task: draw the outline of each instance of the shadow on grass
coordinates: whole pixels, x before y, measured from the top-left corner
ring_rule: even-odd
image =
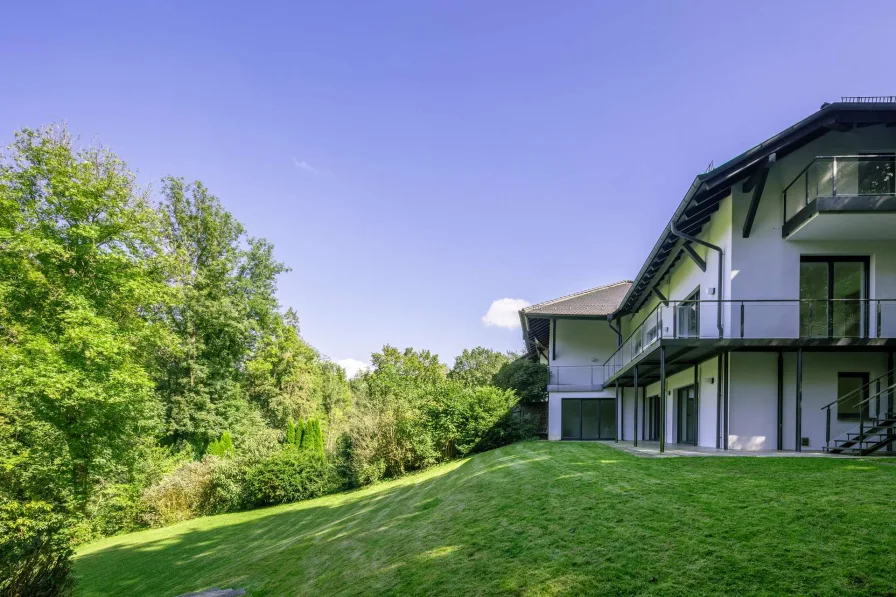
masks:
[[[883,594],[896,584],[896,531],[880,523],[893,515],[896,470],[876,464],[808,459],[643,459],[592,444],[552,444],[537,442],[510,446],[415,477],[292,505],[195,520],[171,527],[113,539],[88,548],[77,558],[78,595],[175,595],[212,586],[245,586],[251,595],[410,594],[644,594],[795,593]]]

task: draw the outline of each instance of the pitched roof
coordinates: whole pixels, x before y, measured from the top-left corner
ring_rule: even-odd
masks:
[[[528,316],[593,316],[601,317],[609,315],[618,309],[622,300],[632,283],[629,279],[590,289],[530,306],[522,309],[521,314]]]
[[[896,125],[896,103],[886,98],[870,98],[879,101],[863,101],[859,98],[843,98],[844,101],[822,105],[821,109],[785,130],[727,162],[705,173],[697,175],[669,222],[675,221],[677,229],[692,236],[697,235],[718,208],[719,202],[729,194],[732,185],[751,176],[766,163],[772,153],[779,160],[799,148],[831,131],[843,131],[855,126],[878,124]],[[640,298],[649,292],[650,288],[661,280],[654,277],[662,275],[665,259],[676,257],[681,251],[674,251],[678,237],[672,233],[667,224],[624,298],[620,302],[619,315],[625,314],[637,306]]]

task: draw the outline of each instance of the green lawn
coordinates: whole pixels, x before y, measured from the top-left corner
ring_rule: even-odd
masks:
[[[247,588],[249,595],[576,595],[740,595],[745,594],[896,595],[896,460],[800,458],[637,458],[600,444],[531,442],[515,445],[377,486],[287,506],[200,519],[167,528],[112,538],[87,546],[76,556],[77,596],[101,595],[166,597],[211,586]]]

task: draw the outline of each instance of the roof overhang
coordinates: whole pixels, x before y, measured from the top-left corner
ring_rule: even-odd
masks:
[[[721,201],[729,195],[733,185],[753,176],[757,170],[767,165],[771,154],[778,160],[829,132],[850,130],[854,127],[882,124],[896,127],[896,103],[864,103],[839,102],[825,105],[815,113],[731,160],[695,178],[670,220],[680,231],[693,236],[699,233],[718,209]],[[682,251],[678,239],[667,224],[613,317],[617,317],[634,312],[653,287],[659,284],[674,263],[666,264],[667,260],[680,258]]]

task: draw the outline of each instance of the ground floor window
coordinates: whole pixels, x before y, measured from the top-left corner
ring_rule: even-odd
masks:
[[[838,381],[837,394],[838,398],[837,409],[837,420],[858,420],[863,416],[868,419],[870,412],[868,399],[869,395],[869,373],[838,373]]]
[[[612,399],[578,399],[564,398],[561,402],[561,439],[597,440],[602,439],[614,439],[616,435],[616,401]]]

